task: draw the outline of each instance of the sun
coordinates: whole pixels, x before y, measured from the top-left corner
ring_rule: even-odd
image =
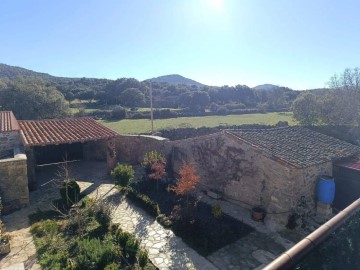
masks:
[[[218,11],[222,11],[224,8],[224,0],[207,0],[209,4],[212,9]]]

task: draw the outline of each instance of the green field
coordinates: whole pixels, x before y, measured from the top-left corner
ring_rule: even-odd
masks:
[[[262,124],[273,125],[280,121],[287,121],[291,126],[297,123],[292,117],[292,113],[289,112],[285,113],[277,113],[255,114],[232,115],[222,116],[185,117],[166,119],[162,119],[154,120],[154,131],[173,128],[190,127],[198,128],[201,127],[211,127],[231,125],[252,124]],[[151,121],[147,119],[123,119],[125,120],[115,121],[99,120],[99,122],[121,134],[134,134],[151,133]]]

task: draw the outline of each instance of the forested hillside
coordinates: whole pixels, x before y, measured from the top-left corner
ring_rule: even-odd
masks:
[[[289,109],[294,99],[298,96],[298,92],[285,87],[275,87],[271,89],[254,89],[245,85],[229,86],[207,86],[178,75],[170,75],[143,81],[132,78],[122,78],[115,80],[88,78],[71,78],[57,77],[44,73],[36,72],[18,67],[0,64],[0,90],[4,94],[4,89],[21,84],[25,88],[24,81],[35,77],[39,80],[32,80],[28,91],[35,91],[34,89],[42,89],[44,84],[54,92],[59,91],[72,107],[74,99],[88,101],[86,105],[92,108],[110,110],[116,106],[121,106],[129,108],[146,107],[150,106],[150,82],[153,93],[153,106],[159,108],[181,108],[187,111],[187,115],[200,115],[206,111],[221,115],[232,113],[261,112],[272,111],[284,111]],[[9,103],[4,104],[6,99],[2,98],[0,105],[4,108],[12,109]],[[35,118],[43,118],[42,114]],[[17,105],[16,101],[13,106]],[[32,87],[38,85],[40,87]]]

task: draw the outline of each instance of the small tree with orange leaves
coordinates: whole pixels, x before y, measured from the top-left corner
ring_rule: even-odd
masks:
[[[161,179],[166,176],[166,170],[165,172],[166,164],[166,160],[164,156],[156,151],[156,149],[145,154],[144,159],[142,163],[142,165],[148,178],[152,180],[156,180],[157,184],[157,193],[158,191],[158,184]]]
[[[200,182],[200,178],[197,174],[195,165],[184,162],[182,166],[180,167],[179,172],[180,177],[176,180],[178,180],[176,186],[173,186],[172,189],[177,195],[186,195],[187,199],[187,206],[189,203],[189,197],[190,193],[194,191],[199,183]]]
[[[157,186],[157,193],[158,191],[158,184],[161,179],[166,176],[165,166],[165,162],[158,161],[158,162],[153,163],[151,166],[151,172],[148,176],[150,179],[155,180],[156,180]]]

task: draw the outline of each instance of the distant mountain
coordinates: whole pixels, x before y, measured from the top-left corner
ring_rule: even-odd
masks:
[[[174,74],[170,75],[166,75],[150,79],[147,80],[151,80],[153,82],[163,83],[176,84],[193,85],[200,86],[204,86],[204,84],[203,84],[191,79],[183,77],[183,76],[177,74]]]
[[[253,89],[258,90],[271,90],[279,88],[279,86],[271,84],[263,84],[261,85],[260,85],[253,87]]]
[[[45,73],[36,72],[34,71],[19,67],[2,64],[0,62],[0,78],[16,79],[16,78],[21,76],[25,78],[30,77],[40,77],[44,79],[54,79],[55,77]]]

